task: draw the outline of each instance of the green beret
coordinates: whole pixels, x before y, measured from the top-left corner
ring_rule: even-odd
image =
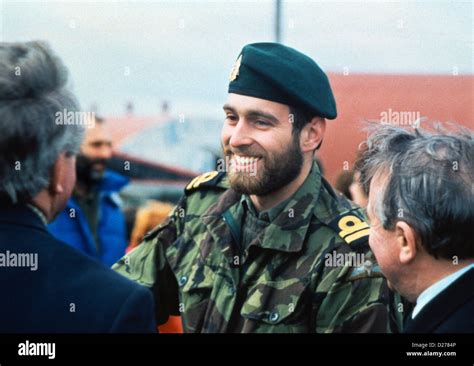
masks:
[[[268,100],[311,111],[316,115],[329,119],[335,119],[337,115],[335,100],[327,77],[315,61],[295,49],[276,43],[255,43],[244,46],[230,74],[229,92]]]

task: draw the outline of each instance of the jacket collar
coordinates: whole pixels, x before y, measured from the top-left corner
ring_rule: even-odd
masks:
[[[98,186],[98,190],[99,194],[110,201],[114,204],[118,206],[116,195],[113,194],[119,191],[130,182],[129,178],[123,176],[115,172],[110,170],[106,170],[104,176],[104,177]],[[67,204],[66,209],[81,209],[73,195],[68,200]]]
[[[454,312],[472,298],[474,297],[474,269],[470,269],[423,307],[419,314],[413,320],[410,313],[405,326],[404,333],[431,333]]]
[[[301,250],[321,191],[322,184],[320,170],[316,163],[313,163],[311,171],[302,185],[288,201],[285,207],[275,219],[258,236],[252,244],[264,248],[288,252],[297,252]],[[203,216],[202,220],[216,240],[229,239],[230,231],[222,218],[225,212],[228,211],[239,221],[238,212],[241,211],[239,205],[241,205],[241,195],[231,188],[224,192],[215,205],[211,206]]]
[[[39,216],[30,208],[26,205],[20,204],[16,204],[0,208],[0,223],[6,223],[13,224],[21,226],[26,226],[44,231],[47,231],[46,227]]]
[[[129,179],[125,177],[120,174],[110,170],[106,170],[104,176],[104,177],[99,185],[99,191],[109,193],[116,192],[120,190],[129,183]]]

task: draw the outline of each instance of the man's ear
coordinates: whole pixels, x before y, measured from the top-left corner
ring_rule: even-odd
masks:
[[[65,159],[66,159],[65,153],[61,153],[58,157],[54,164],[52,168],[49,187],[48,189],[50,194],[53,196],[60,194],[64,192],[64,188],[62,184],[64,175],[66,170],[66,163]]]
[[[311,121],[304,126],[301,132],[300,137],[300,146],[303,153],[316,150],[321,143],[323,139],[326,127],[326,119],[319,117],[313,117]]]
[[[407,224],[408,223],[401,221],[397,221],[395,228],[396,240],[399,251],[399,259],[402,264],[407,264],[414,260],[417,254],[416,238],[416,234],[412,227]]]

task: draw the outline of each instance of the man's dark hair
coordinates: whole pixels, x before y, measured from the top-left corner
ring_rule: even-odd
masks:
[[[302,130],[305,126],[307,124],[315,117],[317,117],[314,112],[311,111],[302,107],[289,106],[290,112],[292,119],[293,129],[292,127],[292,132],[295,137],[299,137]],[[321,142],[315,150],[318,150],[322,144],[322,140]]]
[[[290,106],[290,108],[289,106],[291,117],[292,115],[293,128],[292,132],[295,134],[299,134],[307,123],[309,123],[315,116],[314,112],[312,112],[306,109],[299,107]]]
[[[95,123],[98,125],[103,125],[105,123],[105,119],[103,117],[96,115],[95,116]]]

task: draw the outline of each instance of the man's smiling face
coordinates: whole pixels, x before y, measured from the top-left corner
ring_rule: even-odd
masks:
[[[292,134],[293,125],[290,121],[290,110],[287,105],[252,97],[230,93],[227,102],[224,106],[225,120],[221,135],[221,141],[225,157],[230,160],[230,164],[228,174],[231,187],[242,194],[267,195],[283,187],[295,179],[301,171],[303,159],[299,141],[299,134]]]

